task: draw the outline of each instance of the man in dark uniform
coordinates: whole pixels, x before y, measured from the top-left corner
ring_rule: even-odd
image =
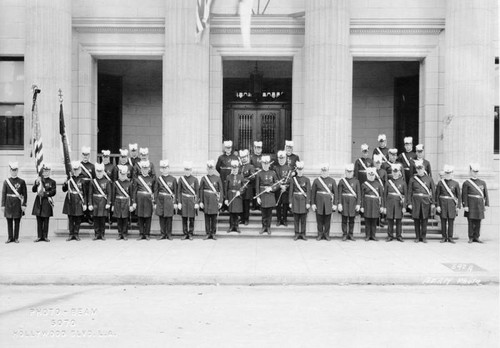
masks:
[[[385,170],[388,178],[392,178],[392,171],[393,165],[398,164],[397,160],[398,154],[397,156],[398,151],[396,148],[392,148],[388,150],[388,161],[384,161],[383,157],[381,157],[382,165],[381,163],[381,168]],[[402,176],[403,174],[403,179],[405,179],[405,175],[403,171]]]
[[[177,209],[176,193],[177,191],[177,181],[173,176],[169,174],[170,169],[168,160],[160,160],[160,175],[157,176],[157,183],[155,193],[155,197],[156,207],[155,211],[159,218],[161,234],[158,239],[161,240],[167,239],[172,241],[172,225],[173,217]]]
[[[85,183],[86,188],[87,193],[90,189],[91,180],[95,178],[95,169],[94,164],[90,162],[90,147],[83,146],[81,150],[82,154],[81,167],[81,173]],[[92,213],[88,209],[84,214],[83,221],[93,225],[93,220]]]
[[[388,156],[387,139],[385,134],[381,134],[379,135],[378,136],[378,142],[379,146],[374,149],[373,154],[373,155],[377,154],[382,156],[383,163],[388,161]]]
[[[42,167],[42,174],[36,179],[32,189],[32,192],[36,193],[35,201],[33,206],[32,215],[36,216],[37,222],[37,239],[33,242],[38,242],[42,241],[49,242],[48,235],[49,220],[51,216],[53,216],[53,197],[56,193],[56,182],[50,178],[51,166],[45,162]]]
[[[479,164],[471,163],[469,167],[470,169],[470,179],[465,180],[462,186],[462,202],[464,209],[464,216],[467,217],[468,223],[468,231],[469,243],[475,242],[480,243],[484,243],[479,239],[480,233],[481,221],[485,216],[486,207],[489,207],[489,197],[486,182],[478,178]]]
[[[293,170],[287,163],[287,159],[285,151],[278,151],[277,158],[278,156],[278,163],[273,167],[277,177],[281,182],[279,189],[275,192],[276,198],[276,211],[277,219],[276,226],[282,225],[287,226],[287,219],[289,204],[289,188],[292,177]]]
[[[262,168],[261,160],[262,156],[262,141],[254,141],[253,153],[252,154],[250,159],[250,163],[258,170],[261,170]],[[252,205],[252,209],[255,210],[259,208],[256,199],[253,199]],[[258,188],[254,186],[254,190],[252,193],[252,197],[253,197],[258,194]]]
[[[112,184],[104,175],[104,163],[96,163],[95,166],[96,178],[94,178],[89,186],[89,201],[88,210],[93,212],[94,226],[95,235],[93,240],[99,240],[97,239],[105,240],[105,229],[106,219],[109,215],[112,199]]]
[[[412,173],[413,167],[413,162],[416,158],[416,154],[413,150],[413,137],[404,137],[404,143],[405,151],[400,154],[397,161],[402,164],[404,171],[403,171],[406,184],[408,184],[410,177],[414,174]]]
[[[408,188],[408,207],[412,212],[412,217],[414,221],[415,231],[416,237],[415,242],[418,243],[420,241],[427,243],[426,237],[428,220],[435,208],[435,185],[433,179],[425,173],[424,164],[421,160],[415,160],[415,165],[417,172],[410,180]]]
[[[275,192],[279,186],[279,181],[275,172],[270,170],[270,156],[262,156],[261,162],[262,164],[262,170],[256,177],[257,202],[261,206],[262,220],[262,230],[258,233],[262,234],[266,231],[270,236],[271,232],[271,219],[272,211],[276,204]]]
[[[243,212],[242,213],[240,223],[248,225],[249,221],[250,211],[250,206],[254,195],[255,189],[255,174],[257,171],[253,164],[249,163],[249,155],[248,150],[244,149],[239,152],[242,163],[242,165],[240,169],[240,173],[243,177],[244,184],[245,188],[242,195]]]
[[[340,180],[338,184],[338,190],[339,198],[338,211],[342,216],[342,230],[343,234],[342,239],[344,242],[348,239],[354,241],[353,233],[356,214],[360,211],[361,197],[361,192],[359,182],[356,178],[353,177],[354,168],[354,164],[351,163],[346,165],[345,170],[345,177]]]
[[[27,190],[25,181],[18,177],[18,162],[9,162],[10,173],[10,177],[5,180],[3,184],[1,205],[4,215],[7,220],[8,232],[8,239],[5,243],[10,243],[12,242],[19,243],[19,237],[20,221],[25,212],[27,201]]]
[[[117,219],[118,236],[117,240],[128,240],[128,224],[130,215],[134,209],[133,205],[134,201],[133,186],[128,175],[128,171],[131,166],[123,165],[118,165],[118,179],[114,183],[112,206],[113,217]]]
[[[215,167],[220,176],[221,181],[224,182],[231,171],[231,161],[236,160],[238,161],[238,157],[234,155],[232,150],[233,144],[231,140],[227,140],[229,141],[224,141],[224,153],[219,156]]]
[[[254,141],[253,154],[252,152],[251,159],[251,164],[257,169],[262,169],[261,161],[262,155],[262,141]]]
[[[419,143],[416,147],[416,158],[413,162],[413,163],[414,164],[416,159],[422,161],[424,168],[424,173],[432,177],[431,168],[430,162],[424,158],[424,145]],[[414,165],[413,165],[412,174],[413,175],[418,172],[417,171],[415,165]]]
[[[177,196],[178,208],[181,212],[182,218],[183,234],[184,232],[183,240],[187,239],[192,240],[194,232],[194,225],[195,217],[198,213],[199,205],[199,200],[198,196],[199,190],[199,182],[192,174],[192,162],[184,162],[183,166],[184,168],[184,175],[179,178]]]
[[[376,234],[377,222],[385,204],[384,197],[383,187],[377,179],[376,181],[376,168],[367,168],[367,181],[361,185],[361,206],[360,211],[364,214],[365,224],[365,241],[373,240],[374,241],[378,241]]]
[[[362,144],[361,147],[361,157],[356,160],[354,164],[354,177],[359,181],[361,186],[367,179],[367,172],[366,174],[367,169],[374,166],[372,159],[369,158],[369,146],[366,144]]]
[[[136,178],[141,172],[142,174],[142,167],[143,169],[142,163],[147,162],[148,162],[150,167],[149,168],[148,175],[153,178],[157,177],[156,176],[155,167],[154,169],[154,164],[149,161],[149,149],[147,148],[140,148],[139,151],[140,160],[136,163],[134,169],[134,174]]]
[[[217,224],[219,209],[221,209],[224,200],[223,189],[223,185],[220,177],[215,174],[215,163],[212,159],[207,162],[207,175],[202,177],[200,181],[199,195],[200,199],[200,208],[204,211],[205,223],[205,229],[206,235],[205,240],[211,239],[216,240]],[[236,160],[237,164],[238,160]],[[230,162],[229,166],[231,166]]]
[[[402,235],[402,221],[403,215],[406,211],[405,204],[405,200],[407,193],[407,186],[405,181],[402,176],[401,163],[392,164],[392,178],[388,179],[385,185],[384,194],[385,200],[384,198],[385,203],[384,212],[386,215],[388,223],[388,235],[385,241],[389,242],[394,239],[394,223],[396,223],[396,238],[399,242],[403,242]]]
[[[316,212],[316,216],[318,235],[316,239],[319,241],[323,239],[330,241],[330,234],[331,216],[332,212],[336,211],[338,200],[337,185],[334,179],[329,176],[329,164],[325,163],[320,166],[321,173],[319,178],[316,178],[313,182],[311,189],[311,202],[313,211]]]
[[[130,156],[128,159],[129,164],[130,164],[135,171],[136,166],[136,162],[137,164],[140,160],[140,158],[138,152],[138,144],[136,143],[132,144],[129,144],[129,152]],[[131,174],[134,175],[134,173]]]
[[[138,224],[140,236],[139,236],[138,240],[150,240],[150,234],[151,222],[154,209],[154,192],[156,188],[156,178],[150,175],[150,164],[148,160],[140,162],[141,172],[134,181],[134,192],[133,190],[134,201],[133,206],[138,218]]]
[[[104,175],[106,179],[112,183],[117,180],[118,176],[118,171],[116,165],[110,162],[110,150],[103,150],[101,151],[102,155],[102,162],[104,165]]]
[[[119,152],[120,152],[119,163],[117,164],[128,167],[127,168],[127,176],[129,180],[132,180],[133,178],[133,172],[132,174],[134,167],[129,162],[128,153],[129,153],[127,149],[120,149]]]
[[[436,213],[440,215],[441,219],[441,226],[442,236],[441,243],[447,242],[454,243],[453,237],[454,227],[454,218],[458,215],[458,211],[461,207],[461,195],[459,183],[452,178],[454,168],[449,165],[444,165],[443,172],[444,170],[444,178],[441,179],[436,186]]]
[[[74,240],[78,241],[80,240],[79,233],[80,225],[85,212],[87,209],[87,205],[89,200],[88,193],[88,186],[86,185],[87,181],[81,171],[82,164],[78,161],[74,161],[71,163],[72,169],[72,176],[63,184],[62,189],[63,192],[67,192],[63,207],[63,214],[68,215],[69,227],[69,236],[66,241]]]
[[[293,150],[294,142],[290,140],[286,140],[285,143],[285,150],[287,158],[286,164],[287,163],[294,171],[296,166],[296,162],[300,161],[300,160],[299,156],[293,153]]]
[[[388,177],[386,169],[382,168],[382,156],[380,155],[374,155],[373,158],[374,166],[376,170],[375,173],[375,180],[378,181],[380,185],[384,188]],[[385,213],[380,213],[380,219],[379,217],[377,226],[383,227],[385,226],[386,218]],[[391,155],[388,156],[391,157]]]
[[[304,163],[300,161],[296,162],[297,175],[292,180],[290,184],[289,197],[290,207],[294,216],[294,226],[295,234],[294,239],[295,241],[299,239],[306,240],[306,225],[307,213],[310,207],[311,201],[311,186],[310,179],[303,175]]]
[[[229,225],[228,233],[232,232],[236,232],[240,233],[239,225],[239,217],[243,212],[243,199],[245,192],[246,188],[244,185],[245,181],[243,175],[238,174],[239,168],[239,161],[232,161],[231,164],[232,169],[230,174],[227,178],[224,184],[224,191],[225,203],[227,207],[230,214]]]

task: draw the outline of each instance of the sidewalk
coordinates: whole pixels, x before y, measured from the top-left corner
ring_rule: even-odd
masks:
[[[441,243],[435,239],[426,244],[421,243],[415,244],[412,239],[406,239],[404,243],[379,241],[366,242],[359,237],[356,242],[342,242],[337,238],[329,242],[323,241],[319,242],[311,238],[307,241],[296,241],[281,237],[228,235],[221,233],[217,241],[205,240],[198,236],[194,241],[183,241],[177,238],[173,241],[163,240],[138,241],[134,239],[119,241],[110,238],[105,241],[93,241],[87,237],[78,242],[53,237],[50,243],[33,243],[32,239],[24,238],[17,244],[0,244],[0,283],[24,285],[37,284],[173,284],[177,285],[200,284],[269,285],[327,284],[332,285],[363,284],[387,284],[410,285],[414,284],[461,285],[499,284],[499,246],[498,235],[483,238],[484,244],[468,244],[465,239],[458,240],[457,244]]]

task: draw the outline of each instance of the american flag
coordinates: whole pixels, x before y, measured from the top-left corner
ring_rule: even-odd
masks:
[[[210,8],[212,0],[196,0],[197,1],[196,16],[196,36],[197,40],[200,40],[204,30],[206,27],[209,20],[210,12]]]
[[[39,120],[37,104],[36,103],[37,95],[41,90],[34,86],[32,111],[31,128],[31,138],[32,148],[31,152],[30,157],[35,157],[35,164],[37,173],[39,173],[42,168],[43,164],[43,143],[41,133],[40,120]]]

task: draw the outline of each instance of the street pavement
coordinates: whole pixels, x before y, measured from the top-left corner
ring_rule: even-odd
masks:
[[[378,347],[391,348],[434,347],[495,348],[499,344],[498,287],[493,285],[477,286],[377,286],[370,285],[328,286],[148,286],[130,285],[42,286],[0,286],[0,346],[9,348],[20,347],[208,347]]]
[[[482,237],[484,244],[472,243],[460,238],[456,244],[442,243],[434,239],[425,244],[406,239],[404,243],[393,241],[388,243],[383,240],[366,242],[358,237],[356,242],[342,242],[338,238],[329,242],[312,239],[305,241],[294,241],[290,238],[259,235],[252,237],[221,233],[218,240],[203,240],[201,235],[192,241],[184,241],[177,238],[172,241],[164,240],[138,241],[134,239],[119,242],[113,238],[105,241],[92,241],[88,236],[79,242],[67,242],[61,237],[52,238],[51,243],[35,243],[27,237],[21,239],[19,244],[0,244],[0,284],[28,285],[33,284],[161,284],[177,285],[198,284],[258,285],[286,284],[290,285],[311,284],[334,285],[338,284],[461,285],[499,284],[499,246],[498,235],[486,235]]]

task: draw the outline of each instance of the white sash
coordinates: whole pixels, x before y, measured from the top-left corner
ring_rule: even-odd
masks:
[[[83,196],[78,186],[74,180],[72,176],[69,181],[69,183],[73,185],[74,189],[78,192],[77,193],[79,196],[82,202],[82,205],[84,205],[84,201]]]
[[[325,189],[332,197],[333,199],[333,194],[326,184],[320,176],[318,179],[322,185]]]
[[[145,188],[149,194],[153,194],[150,187],[149,187],[145,181],[142,176],[138,176],[138,179],[142,184]]]
[[[184,176],[181,176],[181,179],[186,187],[190,191],[193,196],[196,196],[196,192],[195,194],[194,190],[188,183]]]
[[[377,171],[376,169],[375,173],[376,177],[383,188],[383,183],[380,176]]]
[[[109,177],[105,170],[104,169],[103,173],[106,178],[109,182],[112,182],[111,178]]]
[[[21,203],[23,202],[23,196],[20,194],[19,193],[13,185],[9,179],[6,180],[6,181],[9,186],[14,193],[17,198],[20,199]]]
[[[484,194],[482,190],[470,179],[467,179],[467,180],[479,193],[484,200]]]
[[[92,176],[88,169],[83,165],[83,162],[81,165],[82,170],[87,174],[90,179],[92,179]]]
[[[303,196],[307,198],[307,195],[299,184],[297,178],[298,177],[294,177],[293,179],[297,188],[298,188],[300,192]]]
[[[358,160],[361,164],[363,166],[364,170],[367,170],[367,168],[365,164],[360,157]]]
[[[385,156],[381,150],[377,147],[376,150],[378,151],[379,155],[381,155],[383,159],[383,161],[388,162],[387,158]]]
[[[210,187],[214,194],[215,193],[219,198],[220,193],[216,190],[213,184],[209,179],[208,176],[204,176],[205,181],[206,180]]]
[[[408,167],[410,167],[410,163],[406,156],[406,155],[403,151],[402,156],[406,163]]]
[[[342,179],[347,187],[351,193],[352,194],[357,198],[357,195],[353,189],[344,177],[343,179],[342,177]]]
[[[458,200],[454,195],[450,188],[447,184],[444,179],[441,179],[441,181],[443,185],[448,193],[453,199],[456,205],[458,202]]]
[[[377,197],[377,198],[381,198],[380,197],[379,193],[367,180],[364,184],[370,188],[372,192],[373,191],[374,192]]]
[[[158,177],[160,182],[164,188],[168,191],[169,194],[173,197],[174,195],[170,188],[165,181],[164,181],[162,176],[161,175]]]
[[[120,181],[116,181],[115,184],[119,189],[121,192],[125,197],[130,199],[130,196],[129,195],[123,187],[119,182]]]
[[[388,180],[388,181],[392,187],[396,192],[398,195],[402,197],[402,194],[395,184],[392,180]]]
[[[414,176],[414,177],[419,184],[424,188],[429,196],[431,196],[431,194],[430,189],[426,186],[424,182],[422,182],[420,178],[417,177],[419,176]]]
[[[97,179],[93,179],[94,186],[98,189],[99,193],[106,199],[107,202],[107,197],[97,181]]]

